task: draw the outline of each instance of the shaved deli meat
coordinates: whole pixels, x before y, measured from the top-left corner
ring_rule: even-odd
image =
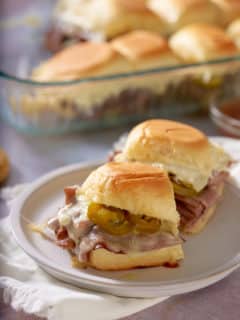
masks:
[[[219,189],[224,183],[229,173],[222,171],[214,174],[209,181],[208,185],[196,196],[192,197],[188,197],[176,194],[175,195],[177,209],[180,215],[180,224],[182,228],[187,227],[185,226],[190,226],[197,222],[200,217],[211,207],[219,200]]]
[[[76,201],[76,194],[77,186],[69,186],[64,188],[65,197],[65,201],[66,205],[70,204],[74,204]]]

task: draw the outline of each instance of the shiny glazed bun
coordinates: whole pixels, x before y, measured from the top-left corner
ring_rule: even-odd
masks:
[[[236,55],[238,54],[238,50],[236,46],[232,40],[222,29],[210,24],[196,23],[187,26],[181,29],[171,36],[169,43],[173,51],[180,57],[184,60],[189,63],[194,62],[203,62],[223,57]]]
[[[228,34],[233,40],[239,49],[240,49],[240,18],[239,18],[235,20],[228,26],[227,32]]]
[[[214,170],[219,170],[224,168],[229,158],[222,149],[210,143],[207,137],[200,131],[188,125],[173,121],[158,119],[145,121],[133,128],[129,134],[124,148],[121,154],[115,158],[118,161],[137,161],[146,163],[150,163],[156,166],[161,165],[169,172],[176,175],[177,179],[192,185],[196,191],[200,191],[207,183],[209,178]]]
[[[33,71],[32,79],[40,81],[66,80],[77,79],[83,77],[94,76],[114,73],[116,72],[129,70],[129,63],[114,51],[108,43],[102,43],[87,42],[83,43],[78,43],[64,49],[43,63]]]
[[[155,168],[149,165],[138,163],[125,163],[109,162],[91,173],[81,187],[80,192],[83,193],[88,200],[101,204],[118,208],[129,211],[131,214],[140,215],[144,215],[168,221],[177,227],[179,223],[179,216],[177,212],[174,197],[173,188],[166,172],[159,168]]]
[[[166,39],[158,34],[157,33],[141,30],[137,30],[118,37],[111,42],[112,48],[117,52],[129,60],[130,63],[140,70],[147,69],[147,68],[179,64],[179,60],[169,47]]]
[[[148,0],[148,7],[164,21],[168,26],[170,31],[173,32],[186,25],[199,22],[206,23],[213,23],[213,24],[221,22],[221,11],[216,4],[209,0],[170,0],[166,1],[152,0]]]

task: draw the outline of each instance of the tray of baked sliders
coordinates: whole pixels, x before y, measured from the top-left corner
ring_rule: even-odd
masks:
[[[60,133],[75,130],[86,130],[117,125],[157,116],[167,117],[172,115],[206,111],[212,98],[220,94],[226,96],[235,96],[238,90],[239,72],[240,2],[228,0],[206,0],[176,1],[140,0],[136,1],[118,0],[85,0],[31,1],[25,0],[17,10],[12,11],[11,1],[6,2],[2,13],[0,31],[1,46],[0,51],[1,113],[5,119],[17,128],[30,133]]]

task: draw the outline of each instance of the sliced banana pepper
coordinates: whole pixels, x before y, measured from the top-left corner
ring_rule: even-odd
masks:
[[[107,207],[101,204],[91,203],[88,209],[88,218],[94,223],[100,227],[105,231],[113,235],[122,235],[126,234],[130,232],[141,233],[147,233],[147,234],[156,232],[160,230],[161,224],[160,220],[151,217],[141,216],[130,214],[126,211],[117,208]]]
[[[179,195],[190,197],[198,196],[197,195],[198,193],[194,190],[192,186],[185,186],[181,184],[175,183],[177,182],[172,181],[174,190],[174,194],[175,193]]]

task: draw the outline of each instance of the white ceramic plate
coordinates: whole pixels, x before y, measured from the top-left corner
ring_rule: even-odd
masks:
[[[31,232],[28,227],[28,222],[41,223],[46,221],[48,217],[55,215],[57,210],[64,202],[63,188],[67,185],[80,184],[96,166],[96,165],[77,165],[65,167],[46,175],[35,183],[15,203],[11,215],[11,221],[13,232],[18,243],[41,267],[53,276],[61,280],[78,286],[105,292],[120,296],[139,297],[168,296],[187,292],[203,288],[224,278],[240,265],[240,216],[239,212],[240,204],[240,198],[236,189],[229,185],[226,187],[224,198],[218,208],[217,212],[212,220],[201,234],[187,239],[188,240],[184,245],[185,258],[180,267],[175,269],[160,267],[117,272],[103,272],[94,270],[90,268],[85,270],[75,269],[71,267],[69,254],[43,238],[38,234]]]

